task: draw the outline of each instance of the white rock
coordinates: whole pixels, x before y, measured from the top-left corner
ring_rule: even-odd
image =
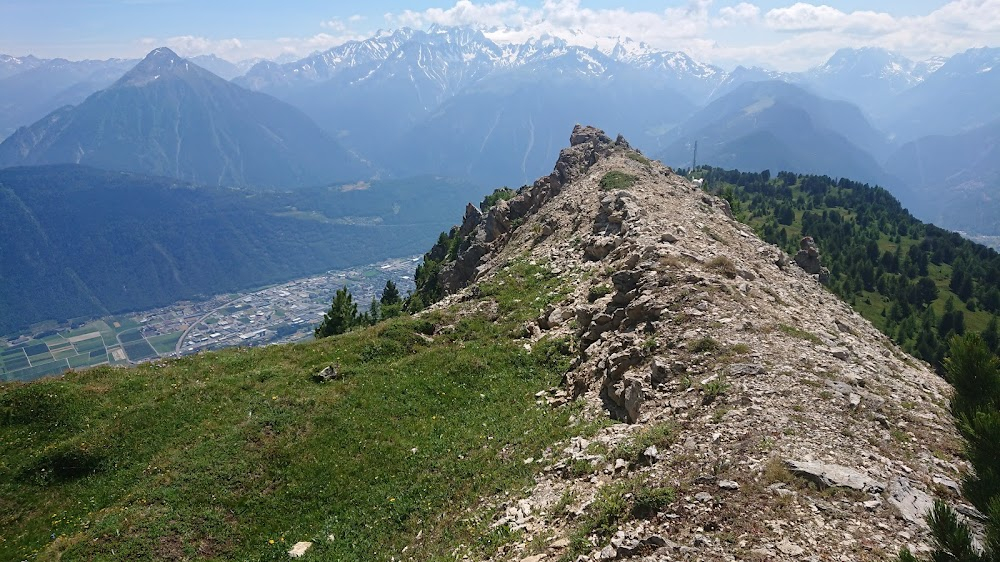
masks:
[[[797,556],[802,555],[805,551],[803,548],[791,542],[787,539],[786,539],[776,545],[777,549],[784,554],[791,556]]]
[[[303,556],[311,547],[313,543],[308,541],[297,542],[288,552],[288,555],[292,558],[298,558]]]

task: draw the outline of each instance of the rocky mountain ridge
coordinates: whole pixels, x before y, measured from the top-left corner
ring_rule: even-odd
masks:
[[[565,282],[565,296],[523,327],[525,347],[555,340],[570,342],[576,356],[562,387],[538,395],[539,401],[557,407],[573,399],[584,400],[589,417],[621,420],[589,437],[578,437],[522,462],[543,464],[544,470],[524,497],[494,497],[469,517],[494,517],[493,526],[522,533],[517,542],[496,552],[495,560],[746,560],[883,560],[906,546],[915,551],[926,551],[928,539],[922,517],[936,496],[957,504],[962,512],[975,515],[958,497],[957,482],[966,466],[958,457],[958,442],[947,408],[948,386],[925,365],[909,357],[780,250],[759,240],[749,228],[734,220],[725,201],[707,194],[669,169],[593,128],[576,126],[552,173],[484,212],[470,205],[461,224],[427,256],[444,262],[436,280],[449,295],[435,307],[486,311],[498,305],[480,297],[479,286],[519,259],[544,267]],[[816,248],[803,244],[811,259]]]

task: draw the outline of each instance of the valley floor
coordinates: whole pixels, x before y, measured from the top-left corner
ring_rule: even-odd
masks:
[[[80,323],[71,326],[43,325],[32,331],[0,340],[0,381],[28,381],[77,369],[106,364],[117,365],[136,364],[159,358],[186,355],[207,350],[238,346],[256,346],[298,341],[312,337],[313,329],[320,322],[334,292],[346,286],[362,309],[378,295],[387,280],[392,280],[404,292],[411,288],[415,257],[403,257],[343,270],[332,270],[322,274],[249,291],[216,295],[203,301],[182,301],[166,307]]]

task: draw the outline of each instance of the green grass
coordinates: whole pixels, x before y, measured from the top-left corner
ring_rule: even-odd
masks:
[[[460,543],[488,551],[513,536],[489,532],[488,523],[469,520],[466,511],[485,497],[524,489],[541,465],[521,463],[581,429],[571,427],[572,406],[555,410],[534,404],[536,391],[557,385],[569,361],[569,346],[558,340],[536,344],[530,354],[508,335],[542,304],[557,298],[559,281],[542,267],[519,262],[483,291],[501,305],[501,319],[478,314],[457,317],[443,311],[427,319],[400,318],[363,330],[306,344],[231,349],[126,369],[102,367],[28,385],[0,385],[0,558],[86,560],[177,558],[231,560],[286,560],[289,546],[304,539],[316,542],[306,560],[388,560],[409,545],[408,555],[421,560],[444,560]],[[310,375],[330,364],[340,364],[341,380],[315,384]],[[436,325],[454,328],[426,339]]]
[[[781,324],[778,327],[779,331],[789,336],[804,340],[818,345],[822,343],[819,337],[807,331],[789,325]]]
[[[666,450],[674,441],[676,432],[673,423],[664,422],[651,425],[643,429],[630,439],[619,445],[609,456],[613,459],[621,458],[629,462],[639,462],[645,450],[651,446],[655,446],[660,450]]]
[[[639,153],[634,151],[626,151],[626,157],[647,166],[651,164],[651,159],[647,158]]]
[[[641,476],[626,480],[615,481],[604,486],[598,490],[597,495],[578,522],[570,538],[571,545],[569,551],[563,555],[562,560],[574,560],[577,556],[590,549],[589,537],[594,536],[598,541],[599,546],[605,544],[608,538],[617,531],[621,523],[631,519],[651,517],[672,503],[677,495],[672,488],[659,486],[646,481]]]
[[[599,183],[600,189],[606,191],[628,189],[632,187],[637,182],[637,177],[618,170],[612,170],[603,176]]]

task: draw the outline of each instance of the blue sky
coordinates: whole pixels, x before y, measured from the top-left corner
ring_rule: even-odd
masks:
[[[372,34],[377,29],[403,26],[424,27],[432,23],[474,25],[493,31],[488,35],[499,41],[517,41],[547,33],[590,46],[604,37],[629,36],[662,49],[686,51],[697,59],[724,65],[755,64],[792,71],[820,62],[839,47],[881,46],[917,59],[951,54],[974,46],[1000,46],[1000,0],[973,0],[841,1],[828,4],[769,0],[610,1],[606,0],[480,0],[355,2],[307,0],[288,2],[249,0],[1,0],[0,5],[0,54],[74,58],[140,57],[156,46],[168,45],[187,57],[211,52],[234,61],[257,57],[300,56]]]

